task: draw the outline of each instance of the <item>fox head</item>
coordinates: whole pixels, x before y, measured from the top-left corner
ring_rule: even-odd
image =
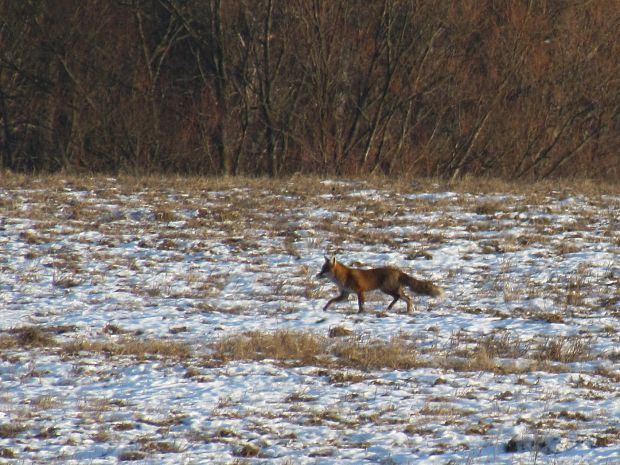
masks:
[[[332,274],[332,271],[336,264],[336,260],[335,256],[333,257],[329,257],[325,256],[325,261],[320,271],[317,275],[317,278],[331,278]]]

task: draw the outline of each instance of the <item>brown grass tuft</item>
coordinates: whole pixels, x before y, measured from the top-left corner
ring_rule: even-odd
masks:
[[[251,332],[225,337],[213,345],[211,358],[223,363],[235,360],[275,360],[280,362],[327,367],[348,367],[362,370],[379,369],[407,369],[417,366],[416,349],[400,337],[395,337],[388,341],[374,340],[364,340],[351,337],[334,341],[314,333],[285,330],[270,332]]]
[[[336,326],[331,328],[330,327],[328,334],[330,338],[345,337],[351,336],[354,332],[351,330],[342,326]]]
[[[132,450],[130,451],[125,451],[119,454],[118,459],[120,461],[133,461],[144,460],[147,456],[148,455],[144,452],[136,450]]]
[[[117,341],[97,341],[77,340],[64,344],[61,348],[61,352],[68,355],[76,355],[82,352],[88,352],[103,353],[107,355],[122,356],[131,356],[143,359],[153,356],[165,358],[186,359],[191,356],[191,351],[187,344],[174,341],[162,340],[136,340],[128,338],[123,338]]]
[[[0,449],[0,457],[2,458],[13,459],[17,457],[17,453],[12,449],[4,447]]]
[[[263,332],[255,331],[231,336],[218,341],[213,347],[213,357],[224,362],[235,360],[257,360],[272,359],[282,361],[297,361],[304,364],[313,363],[318,357],[326,353],[326,339],[313,333],[285,330],[280,330],[273,332]]]
[[[417,366],[416,352],[414,347],[403,339],[399,337],[395,337],[388,341],[374,341],[350,340],[337,344],[334,348],[333,353],[340,364],[364,370],[388,368],[391,369],[409,369]]]
[[[25,431],[26,427],[20,424],[9,423],[0,424],[0,438],[14,438],[24,431]]]
[[[235,448],[233,454],[238,457],[248,458],[255,457],[259,457],[261,453],[261,448],[253,444],[249,443],[245,443]]]
[[[24,347],[47,347],[55,344],[54,338],[45,330],[36,326],[27,326],[25,327],[11,329],[9,332],[14,334],[18,345]]]
[[[539,346],[534,349],[534,356],[536,360],[545,362],[550,361],[568,363],[587,360],[591,360],[593,356],[590,350],[590,344],[584,338],[578,337],[574,337],[559,336],[545,339]]]

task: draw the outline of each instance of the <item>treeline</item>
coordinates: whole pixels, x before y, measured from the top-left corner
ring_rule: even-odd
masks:
[[[620,1],[597,0],[259,0],[0,0],[0,165],[7,170],[25,172],[81,171],[102,172],[280,175],[299,173],[358,175],[378,173],[454,178],[466,174],[532,179],[567,176],[619,179],[620,165]]]

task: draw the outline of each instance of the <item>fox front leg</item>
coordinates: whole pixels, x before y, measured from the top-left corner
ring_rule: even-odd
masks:
[[[349,295],[348,291],[343,290],[340,295],[329,300],[325,306],[324,305],[323,311],[327,311],[328,307],[332,304],[338,302],[340,302],[347,299]]]
[[[359,308],[358,313],[362,313],[364,312],[364,308],[363,308],[365,300],[363,292],[359,292],[357,295],[358,297],[358,306]]]

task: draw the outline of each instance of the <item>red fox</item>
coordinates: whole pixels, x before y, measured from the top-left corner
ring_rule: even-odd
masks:
[[[328,278],[340,288],[340,295],[329,300],[322,310],[326,311],[331,304],[346,300],[351,293],[357,293],[359,313],[364,312],[364,292],[379,289],[383,292],[393,297],[393,300],[386,309],[390,310],[399,299],[404,299],[407,304],[407,312],[411,312],[413,306],[411,298],[404,293],[404,286],[408,287],[417,294],[441,297],[444,293],[443,289],[428,281],[422,281],[412,277],[395,267],[383,267],[371,269],[357,269],[346,266],[338,262],[335,257],[325,257],[325,262],[317,278]]]

